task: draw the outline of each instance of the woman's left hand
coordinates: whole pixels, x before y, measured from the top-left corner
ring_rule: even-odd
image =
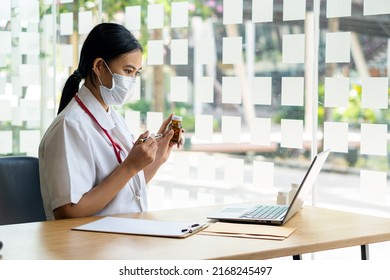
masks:
[[[174,134],[174,132],[172,131],[167,131],[169,132],[165,133],[163,137],[156,139],[158,148],[156,154],[155,160],[160,164],[164,163],[168,159],[171,152],[172,146],[172,142],[170,141]]]
[[[155,155],[155,159],[153,163],[144,169],[145,175],[145,179],[147,183],[153,178],[157,171],[164,162],[166,162],[170,155],[173,146],[177,145],[179,149],[184,143],[182,136],[178,143],[170,141],[174,134],[174,130],[167,130],[172,118],[173,112],[162,124],[158,132],[158,133],[163,135],[163,137],[156,139],[157,145],[157,150]],[[184,130],[181,131],[184,133]]]

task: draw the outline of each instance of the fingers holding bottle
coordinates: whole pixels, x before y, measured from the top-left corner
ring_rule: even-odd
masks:
[[[174,133],[173,131],[168,131],[164,136],[157,140],[158,150],[157,148],[156,156],[155,160],[160,164],[165,162],[169,157],[171,150],[172,146],[171,144],[172,142],[170,141]]]
[[[167,132],[169,124],[171,123],[172,119],[172,118],[174,115],[174,113],[171,113],[167,119],[165,119],[160,127],[159,132],[158,130],[158,134],[165,134]]]

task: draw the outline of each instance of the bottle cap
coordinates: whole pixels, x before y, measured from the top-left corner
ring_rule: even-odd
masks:
[[[278,196],[287,196],[287,192],[285,191],[279,191],[278,194]]]
[[[177,115],[173,116],[172,115],[172,120],[175,121],[182,121],[182,117],[180,116],[175,116]]]
[[[300,184],[296,183],[291,183],[291,187],[292,189],[296,189],[299,188]]]

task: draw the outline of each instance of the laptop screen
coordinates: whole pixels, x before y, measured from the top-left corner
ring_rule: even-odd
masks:
[[[325,150],[315,156],[301,183],[299,188],[295,195],[295,196],[291,202],[289,209],[285,216],[284,220],[288,220],[293,215],[301,208],[302,208],[305,198],[309,192],[316,180],[319,174],[321,169],[329,154],[329,150]]]

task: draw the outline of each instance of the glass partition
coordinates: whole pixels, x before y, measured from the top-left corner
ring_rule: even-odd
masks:
[[[150,185],[150,210],[269,199],[274,200],[279,189],[289,189],[291,183],[299,183],[315,153],[330,148],[331,154],[309,200],[316,205],[388,216],[389,202],[388,165],[389,161],[388,128],[389,60],[390,2],[386,0],[259,0],[157,1],[73,0],[3,0],[0,16],[0,155],[37,155],[38,146],[43,133],[55,116],[63,84],[76,67],[81,44],[94,25],[102,21],[122,23],[134,33],[144,47],[144,68],[138,82],[136,98],[120,109],[135,136],[146,130],[156,131],[162,120],[172,112],[183,117],[186,140],[183,150],[175,151]]]

